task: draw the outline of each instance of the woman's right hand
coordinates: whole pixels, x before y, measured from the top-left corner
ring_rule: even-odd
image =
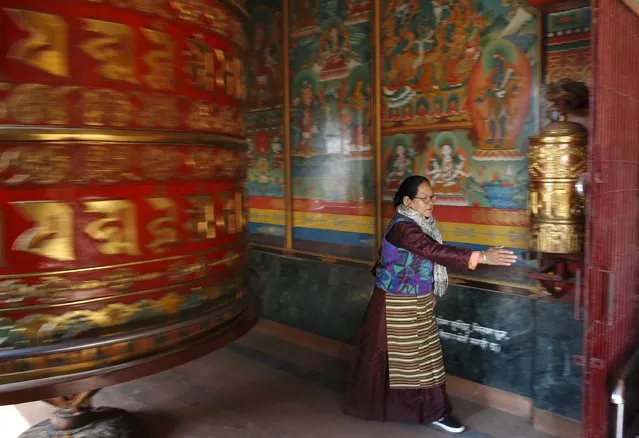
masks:
[[[511,251],[504,248],[505,247],[493,247],[483,252],[483,257],[480,257],[480,262],[485,264],[499,266],[510,266],[517,261],[517,256]]]

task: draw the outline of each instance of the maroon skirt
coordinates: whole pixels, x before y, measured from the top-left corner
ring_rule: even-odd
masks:
[[[428,424],[438,420],[452,411],[446,394],[445,385],[427,389],[390,389],[389,383],[385,301],[385,291],[375,288],[357,338],[357,350],[352,375],[347,388],[344,412],[348,415],[365,420],[411,423],[416,424]]]

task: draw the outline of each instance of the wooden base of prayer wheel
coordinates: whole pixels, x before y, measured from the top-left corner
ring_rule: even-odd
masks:
[[[0,0],[0,197],[0,405],[45,399],[61,409],[54,419],[27,432],[24,436],[127,436],[128,420],[119,410],[92,408],[88,402],[97,389],[172,368],[230,343],[252,328],[258,317],[258,286],[250,284],[247,264],[246,209],[242,191],[246,167],[244,117],[246,94],[244,67],[246,14],[240,2],[227,0]],[[121,435],[97,432],[121,428]]]

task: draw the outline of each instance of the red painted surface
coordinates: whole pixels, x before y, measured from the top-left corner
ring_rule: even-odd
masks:
[[[594,78],[592,127],[589,170],[591,174],[588,197],[586,273],[584,295],[585,317],[585,350],[584,435],[588,438],[602,438],[608,436],[610,401],[607,380],[611,372],[636,338],[639,325],[637,315],[639,228],[639,123],[639,83],[637,79],[637,67],[639,63],[639,17],[619,0],[596,0],[593,5],[593,72]]]
[[[529,0],[530,5],[534,7],[541,8],[549,6],[558,4],[562,2],[562,0]]]
[[[156,300],[174,293],[182,297],[200,289],[246,279],[246,212],[242,196],[246,164],[243,120],[246,95],[243,62],[246,45],[243,32],[244,15],[221,1],[207,1],[206,9],[191,1],[155,1],[152,9],[147,2],[125,2],[106,0],[0,0],[0,160],[0,317],[6,326],[35,315],[45,315],[30,328],[29,341],[35,343],[39,325],[51,315],[69,314],[77,310],[98,310],[114,302],[125,306],[144,300]],[[137,135],[136,142],[70,142],[2,141],[3,126],[38,128],[47,133],[59,128],[83,128],[84,132],[99,133],[120,128]],[[87,226],[108,216],[91,210],[91,201],[127,201],[129,217],[120,212],[95,228],[104,235],[100,239],[87,231]],[[72,255],[63,258],[36,253],[37,248],[60,236],[67,224],[71,224]],[[63,204],[68,214],[38,215],[49,224],[44,228],[22,207],[46,202]],[[136,234],[127,240],[133,249],[107,252],[102,248],[110,233],[123,234],[128,230]],[[205,206],[208,217],[193,228],[188,224],[198,211],[191,198],[196,195],[210,196]],[[158,249],[151,245],[163,231],[175,235],[175,241]],[[105,278],[134,279],[134,286],[104,287]],[[103,70],[110,58],[127,67],[127,74]],[[170,144],[144,139],[145,132],[171,136]],[[169,274],[180,265],[202,269],[172,278]],[[127,37],[119,39],[100,31],[115,26]],[[193,234],[207,222],[207,238],[196,239]],[[153,65],[163,65],[155,79],[149,77]],[[172,318],[179,313],[177,303],[165,311]],[[151,200],[164,197],[165,207],[152,206]],[[208,47],[202,53],[188,54],[194,47]],[[33,288],[38,285],[47,286],[46,292]],[[165,56],[156,51],[165,47]]]
[[[246,44],[243,38],[242,19],[220,1],[210,2],[216,6],[217,15],[202,17],[200,25],[176,17],[180,14],[172,4],[193,2],[156,2],[164,6],[155,8],[152,13],[141,13],[132,6],[127,9],[112,6],[108,3],[134,5],[139,2],[77,1],[1,0],[0,27],[3,36],[0,40],[0,74],[2,81],[12,85],[1,94],[5,97],[20,84],[40,84],[56,87],[71,86],[64,98],[70,110],[69,120],[63,124],[67,126],[88,126],[83,120],[83,110],[86,100],[82,95],[87,89],[123,93],[123,99],[133,105],[132,119],[110,123],[117,128],[148,128],[135,115],[153,105],[148,99],[153,95],[174,99],[175,108],[170,111],[180,117],[175,126],[151,126],[151,128],[168,128],[180,131],[198,131],[219,132],[218,128],[201,126],[195,129],[187,120],[192,103],[197,101],[209,104],[209,108],[220,120],[222,112],[230,113],[237,127],[243,126],[243,112],[245,96],[230,96],[225,90],[224,79],[233,76],[225,70],[222,60],[232,58],[243,59]],[[55,75],[8,55],[15,54],[16,44],[30,36],[28,23],[21,26],[18,17],[25,10],[55,16],[59,23],[55,31],[68,54],[68,75]],[[133,77],[114,79],[105,78],[99,71],[105,62],[89,55],[82,47],[88,43],[93,44],[96,51],[104,54],[109,50],[117,50],[123,53],[130,49],[131,62],[121,61],[133,69]],[[204,76],[209,80],[209,88],[197,86],[197,67],[192,63],[203,59],[190,58],[188,54],[193,45],[208,46],[210,54],[205,60],[209,69]],[[120,41],[107,40],[104,35],[91,29],[87,19],[121,24],[128,37]],[[167,38],[169,59],[152,60],[153,51],[164,48],[164,43],[153,42],[148,32],[158,32]],[[167,79],[166,84],[154,85],[148,78],[151,63],[156,62],[169,66],[161,76]],[[45,51],[51,47],[36,45],[28,50]],[[244,134],[237,130],[226,134],[243,138]],[[14,122],[0,116],[0,125]],[[214,31],[211,22],[221,26],[219,32]],[[243,69],[238,80],[245,82]],[[38,121],[27,124],[39,125]]]

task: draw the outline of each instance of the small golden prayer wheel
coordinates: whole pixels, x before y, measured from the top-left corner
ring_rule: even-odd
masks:
[[[562,120],[548,124],[539,136],[531,137],[529,141],[529,202],[531,229],[531,249],[538,252],[557,254],[570,254],[582,252],[585,227],[585,204],[583,194],[580,188],[582,184],[581,179],[587,168],[587,130],[579,123]]]

